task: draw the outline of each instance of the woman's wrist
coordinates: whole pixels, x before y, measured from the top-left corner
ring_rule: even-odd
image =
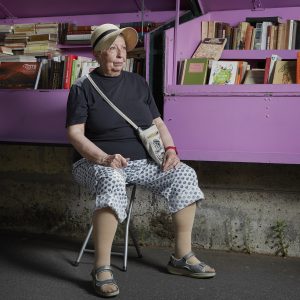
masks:
[[[165,147],[165,149],[166,153],[167,151],[172,150],[177,154],[178,154],[176,146],[169,146]]]

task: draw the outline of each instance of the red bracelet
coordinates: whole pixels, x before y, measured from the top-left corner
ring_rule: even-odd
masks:
[[[165,151],[170,150],[170,149],[175,150],[176,154],[178,154],[176,146],[167,146],[166,148],[165,146]]]

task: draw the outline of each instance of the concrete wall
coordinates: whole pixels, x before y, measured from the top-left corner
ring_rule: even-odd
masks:
[[[193,235],[194,247],[274,254],[286,245],[289,256],[300,256],[300,165],[255,164],[203,162],[188,162],[197,172],[201,187],[206,197],[197,213]],[[80,239],[84,236],[89,225],[90,217],[93,206],[93,201],[86,191],[72,182],[71,171],[72,149],[67,147],[21,145],[12,145],[0,144],[0,229],[6,231],[13,230],[48,234]],[[171,219],[167,213],[165,203],[154,195],[142,189],[138,189],[136,203],[134,209],[134,225],[139,234],[139,239],[142,245],[160,245],[171,246],[173,237]],[[287,226],[281,231],[282,237],[275,236],[278,221]]]

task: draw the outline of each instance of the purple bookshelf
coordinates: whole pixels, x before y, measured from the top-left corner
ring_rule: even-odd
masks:
[[[181,158],[185,160],[272,163],[300,164],[300,141],[298,137],[300,130],[300,85],[296,84],[282,85],[269,84],[216,86],[208,85],[177,85],[174,76],[177,70],[177,62],[183,59],[191,57],[200,41],[201,33],[201,20],[214,20],[227,22],[233,25],[245,20],[246,17],[262,16],[280,16],[284,19],[299,19],[300,10],[299,1],[290,0],[286,1],[259,1],[262,6],[254,8],[254,1],[237,2],[232,0],[226,2],[219,0],[214,1],[200,0],[200,4],[204,15],[166,31],[165,41],[164,114],[164,119],[173,137]],[[296,59],[297,50],[224,50],[221,59],[240,60],[263,60],[272,54],[278,54],[284,59]]]
[[[68,90],[12,90],[0,89],[0,142],[42,143],[53,144],[67,144],[65,125],[65,116]],[[175,4],[170,2],[174,6],[172,10],[168,10],[171,6],[164,3],[159,4],[153,7],[153,11],[148,11],[143,14],[138,10],[135,3],[128,1],[123,1],[117,9],[114,4],[98,5],[95,0],[92,0],[92,4],[88,9],[85,3],[70,7],[69,3],[67,2],[57,10],[57,6],[53,6],[50,2],[45,5],[36,6],[33,0],[29,0],[28,7],[35,7],[35,10],[26,10],[15,1],[11,1],[6,8],[10,11],[15,13],[18,18],[0,14],[0,24],[28,23],[49,22],[72,22],[82,25],[94,25],[106,23],[139,22],[144,18],[156,22],[163,22],[172,18],[175,14]],[[59,45],[62,50],[62,54],[75,54],[85,56],[92,56],[90,45]],[[153,3],[150,3],[148,7],[152,7]]]

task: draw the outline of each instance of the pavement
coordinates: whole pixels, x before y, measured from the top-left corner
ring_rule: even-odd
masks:
[[[122,257],[113,256],[112,261],[115,276],[120,288],[120,295],[114,298],[120,300],[179,300],[218,299],[223,300],[265,299],[296,300],[300,299],[300,258],[285,258],[273,256],[206,250],[195,250],[199,258],[217,269],[217,276],[212,279],[196,279],[168,274],[165,267],[172,249],[142,247],[143,258],[137,258],[134,247],[129,249],[128,272],[122,272]],[[79,267],[74,267],[73,263],[80,247],[79,243],[41,236],[31,236],[19,234],[6,234],[0,234],[1,241],[0,252],[0,300],[7,300],[71,300],[99,299],[93,291],[90,279],[90,272],[93,266],[93,254],[85,253]]]

